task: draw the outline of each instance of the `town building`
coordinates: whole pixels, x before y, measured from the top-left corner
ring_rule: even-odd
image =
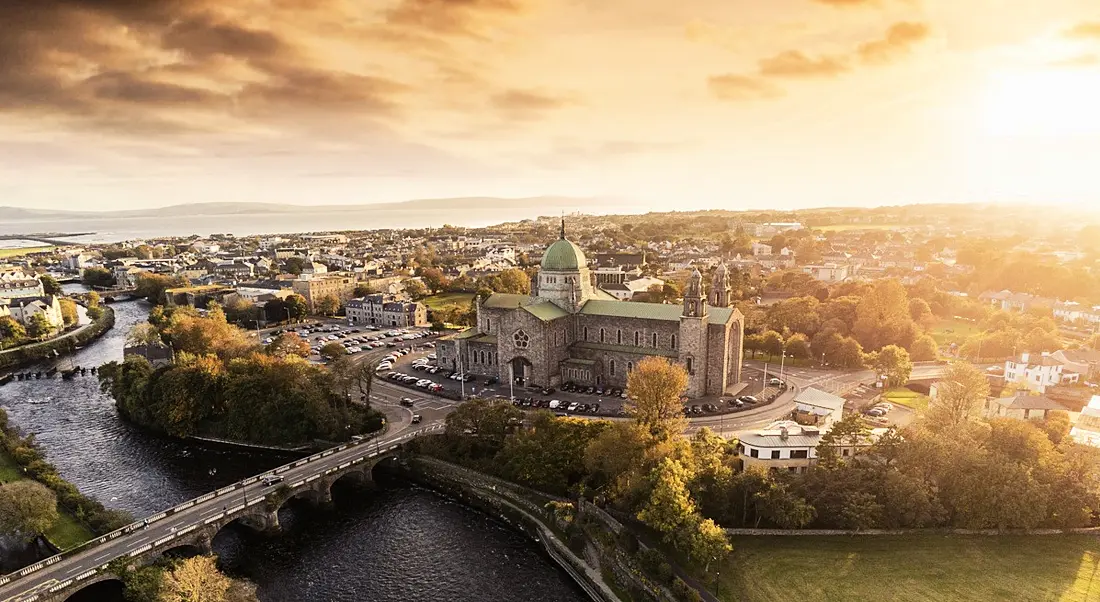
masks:
[[[836,282],[842,282],[849,279],[850,273],[850,266],[846,264],[828,263],[815,265],[806,265],[801,268],[803,272],[810,275],[816,280],[829,283]]]
[[[294,292],[304,297],[311,310],[320,299],[330,295],[343,302],[352,298],[357,282],[356,277],[337,274],[326,274],[305,278],[299,278],[292,281],[291,285]]]
[[[45,293],[40,279],[33,275],[25,272],[23,268],[15,266],[0,266],[0,297],[14,298],[40,296]]]
[[[845,402],[844,398],[811,387],[799,392],[794,400],[795,406],[794,415],[795,421],[801,424],[816,426],[826,429],[831,428],[832,424],[842,419]]]
[[[1006,398],[1000,398],[987,400],[985,406],[986,416],[990,418],[1014,418],[1024,420],[1044,420],[1048,418],[1051,412],[1059,411],[1066,412],[1067,408],[1045,395],[1022,392]]]
[[[1074,421],[1069,434],[1073,441],[1080,444],[1100,447],[1100,396],[1092,396],[1086,407],[1084,407]]]
[[[0,315],[11,317],[26,327],[36,315],[43,315],[50,326],[56,329],[63,327],[64,323],[59,300],[55,295],[39,295],[10,298],[6,297],[0,297]]]
[[[348,301],[345,308],[348,325],[369,325],[406,328],[411,327],[421,327],[429,325],[426,306],[422,303],[403,300],[394,295],[380,294],[374,294],[361,298]]]
[[[803,473],[817,461],[817,448],[824,430],[816,426],[802,425],[792,421],[781,421],[761,430],[743,434],[739,438],[738,452],[742,463],[742,470],[770,470]]]
[[[1045,352],[1037,357],[1029,353],[1023,353],[1018,360],[1006,360],[1004,368],[1004,380],[1006,385],[1014,383],[1020,385],[1032,392],[1045,393],[1048,388],[1064,382],[1078,382],[1080,375],[1076,373],[1064,373],[1062,363]]]
[[[560,237],[544,253],[531,295],[494,294],[477,305],[476,326],[439,345],[439,364],[456,370],[513,379],[516,384],[555,386],[565,382],[594,386],[625,386],[628,373],[644,358],[652,356],[664,357],[683,365],[689,374],[688,397],[724,394],[741,379],[743,315],[731,306],[727,270],[716,271],[709,301],[705,292],[702,275],[697,270],[692,273],[681,305],[623,302],[598,289],[581,248],[566,239],[563,219]]]

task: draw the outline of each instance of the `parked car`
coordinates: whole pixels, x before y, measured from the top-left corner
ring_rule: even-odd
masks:
[[[758,399],[756,397],[749,395],[739,396],[737,399],[745,403],[752,404],[758,403]]]
[[[568,411],[575,411],[579,404],[578,402],[570,402],[567,408]]]
[[[561,401],[557,400],[551,400],[549,403],[548,407],[551,409],[556,409],[561,405]]]

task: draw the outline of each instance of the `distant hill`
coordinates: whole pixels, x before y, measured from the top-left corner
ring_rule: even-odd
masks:
[[[87,218],[94,219],[145,218],[203,216],[249,215],[312,213],[417,212],[445,211],[450,212],[467,210],[488,211],[525,207],[541,211],[543,215],[553,214],[559,210],[575,210],[586,207],[601,210],[629,207],[630,203],[624,200],[605,198],[582,198],[545,196],[525,198],[469,197],[408,200],[401,202],[352,205],[328,205],[310,206],[268,203],[198,203],[146,209],[115,211],[73,211],[45,210],[0,206],[0,221],[43,221]]]

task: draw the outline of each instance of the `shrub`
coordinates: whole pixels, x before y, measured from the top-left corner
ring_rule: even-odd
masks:
[[[697,591],[681,579],[678,577],[674,579],[672,586],[672,592],[677,599],[686,602],[702,602],[702,598],[698,591]]]

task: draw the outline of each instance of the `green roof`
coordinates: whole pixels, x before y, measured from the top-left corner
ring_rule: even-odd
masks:
[[[572,347],[576,348],[618,352],[635,354],[641,356],[651,356],[678,357],[678,351],[672,349],[645,347],[638,347],[581,341],[573,343]]]
[[[499,293],[494,293],[483,302],[483,307],[489,308],[514,309],[540,302],[538,298],[526,295]]]
[[[488,334],[483,334],[470,341],[476,343],[485,343],[495,345],[497,344],[497,339],[496,335]]]
[[[470,328],[458,334],[453,337],[454,340],[461,340],[470,339],[475,337],[481,334],[477,329]]]
[[[580,310],[580,314],[596,315],[612,317],[649,319],[654,320],[679,321],[682,314],[682,306],[678,305],[620,301],[588,300]],[[709,324],[725,324],[730,318],[734,310],[730,308],[708,307]]]
[[[550,321],[568,316],[569,313],[552,302],[546,301],[546,302],[528,305],[523,307],[524,310],[530,313],[540,320],[546,321]]]
[[[454,336],[452,340],[468,340],[475,343],[487,343],[496,344],[497,340],[495,335],[481,333],[476,328],[470,328]]]
[[[546,251],[542,260],[541,269],[551,271],[574,271],[586,266],[586,257],[579,247],[565,238],[561,238],[553,243]]]

